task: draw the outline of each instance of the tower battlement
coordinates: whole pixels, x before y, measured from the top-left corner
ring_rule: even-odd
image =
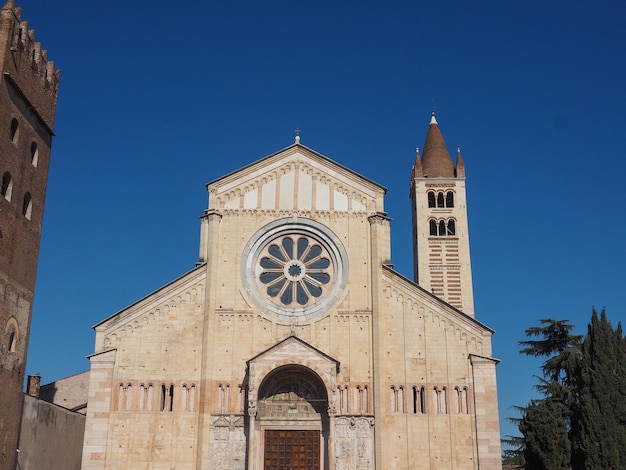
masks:
[[[21,8],[14,7],[14,0],[8,0],[0,12],[0,61],[2,68],[2,79],[11,84],[36,112],[50,130],[53,130],[60,71],[55,69],[54,62],[48,60],[47,51],[42,48],[41,43],[35,41],[35,31],[29,28],[27,22],[21,19]]]

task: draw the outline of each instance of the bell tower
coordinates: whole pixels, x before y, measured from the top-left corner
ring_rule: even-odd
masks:
[[[24,379],[44,206],[57,96],[59,73],[47,57],[47,53],[35,39],[34,32],[21,17],[21,8],[15,7],[14,0],[8,0],[0,12],[0,137],[0,268],[0,383],[2,387],[0,394],[0,469],[16,468],[19,430],[22,412]]]
[[[410,196],[412,203],[412,218],[414,261],[414,281],[422,287],[473,318],[474,310],[466,199],[465,170],[459,149],[455,165],[451,158],[433,111],[422,155],[417,150],[410,183]]]

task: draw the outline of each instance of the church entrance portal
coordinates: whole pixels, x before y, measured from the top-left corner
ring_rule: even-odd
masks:
[[[268,375],[260,386],[256,422],[262,432],[263,444],[263,469],[268,470],[319,470],[328,466],[322,464],[327,458],[329,418],[328,413],[328,396],[324,385],[320,378],[310,369],[300,366],[291,365],[277,368]]]

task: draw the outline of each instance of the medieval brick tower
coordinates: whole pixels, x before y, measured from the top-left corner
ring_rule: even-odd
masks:
[[[21,8],[15,8],[13,0],[8,0],[0,12],[0,62],[2,69],[0,77],[0,175],[2,179],[0,191],[0,382],[2,389],[0,396],[0,468],[15,468],[16,456],[23,399],[23,387],[43,214],[59,78],[59,72],[55,70],[53,62],[47,60],[47,54],[34,39],[34,33],[21,18]]]
[[[457,160],[454,166],[433,112],[423,151],[422,157],[417,153],[410,184],[410,195],[412,202],[414,261],[414,280],[419,285],[466,314],[473,317],[474,311],[467,214],[464,164],[459,150],[457,154]]]

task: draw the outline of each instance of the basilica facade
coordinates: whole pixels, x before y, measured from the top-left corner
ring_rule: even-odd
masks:
[[[474,316],[463,159],[452,160],[433,114],[421,156],[417,153],[410,176],[413,226],[414,280],[409,279],[393,270],[390,246],[390,221],[383,206],[386,188],[296,141],[288,147],[207,184],[208,206],[201,218],[199,258],[195,268],[96,325],[95,351],[92,356],[82,465],[84,469],[360,469],[501,469],[495,366],[491,348],[492,331]]]

